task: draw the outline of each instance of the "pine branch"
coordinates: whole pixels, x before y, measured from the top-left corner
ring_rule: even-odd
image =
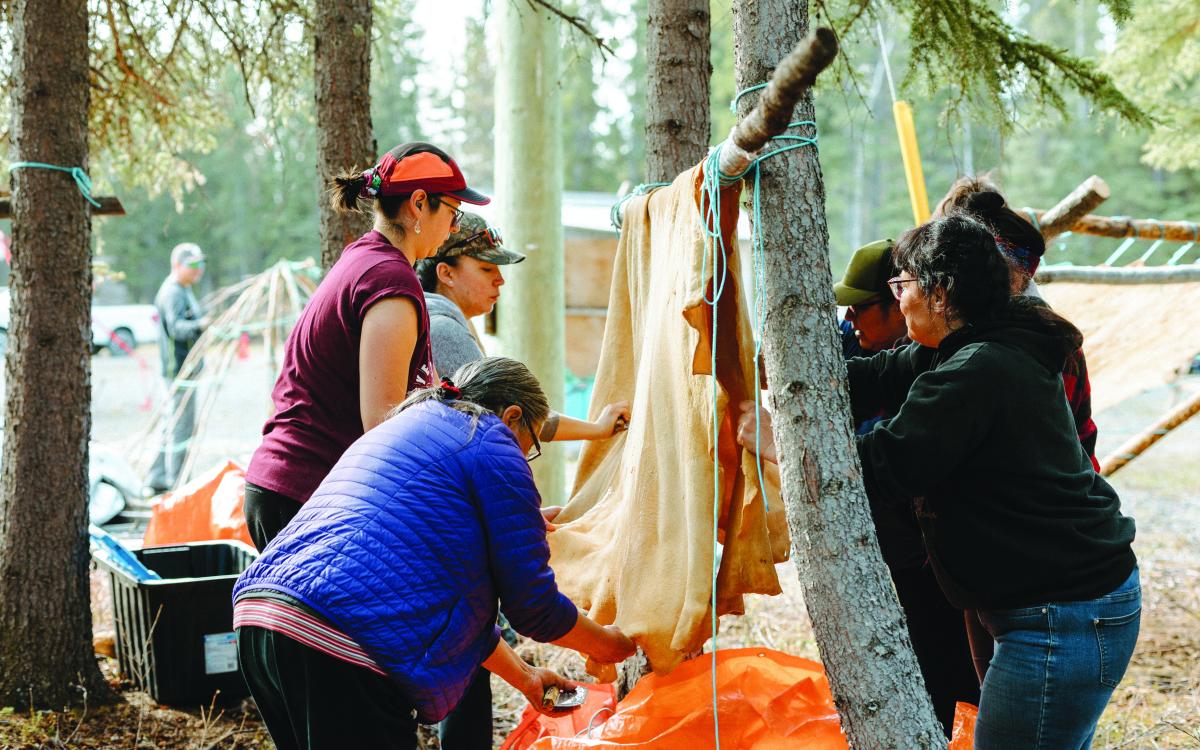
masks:
[[[1075,91],[1101,109],[1111,112],[1137,126],[1150,125],[1152,118],[1118,89],[1112,79],[1094,63],[1038,40],[1009,24],[984,0],[882,0],[908,19],[910,30],[911,66],[905,82],[915,77],[923,79],[931,90],[950,88],[958,92],[958,98],[987,101],[990,109],[1002,113],[1011,102],[1026,94],[1060,112],[1066,112],[1065,90]],[[843,37],[860,27],[878,8],[863,8],[860,0],[845,3],[835,16],[827,0],[818,0],[818,9]],[[1131,0],[1108,0],[1106,5],[1119,22],[1128,17]]]
[[[547,0],[525,0],[532,10],[540,7],[557,16],[571,26],[575,28],[586,37],[597,47],[603,60],[607,61],[608,54],[615,54],[613,48],[593,31],[587,24],[586,19],[580,16],[570,14],[555,5]]]

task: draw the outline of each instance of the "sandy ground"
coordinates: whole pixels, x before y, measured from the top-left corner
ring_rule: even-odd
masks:
[[[1138,521],[1137,551],[1141,561],[1145,599],[1142,635],[1134,662],[1104,718],[1096,742],[1096,748],[1155,747],[1200,747],[1200,572],[1200,425],[1199,417],[1171,434],[1113,478],[1126,511]],[[146,464],[158,445],[147,429],[162,390],[155,347],[142,347],[135,357],[113,357],[106,352],[93,358],[93,441]],[[260,350],[253,349],[246,360],[235,360],[207,418],[196,467],[201,470],[227,458],[244,461],[255,448],[268,405],[270,369]],[[747,615],[722,622],[721,647],[759,644],[815,658],[820,657],[808,621],[796,569],[789,562],[778,570],[785,592],[779,597],[749,597]],[[1102,456],[1147,425],[1184,395],[1200,390],[1200,377],[1192,376],[1173,386],[1154,389],[1097,415]],[[529,658],[581,677],[583,665],[572,654],[548,647],[525,643],[520,650]],[[524,702],[512,691],[496,683],[496,732],[502,738],[519,717]],[[239,715],[237,729],[221,747],[254,745],[259,738]],[[97,626],[103,630],[111,621],[102,580],[95,580]],[[205,747],[212,742],[214,730],[196,713],[172,719],[177,726],[207,726]],[[138,717],[148,716],[144,698],[131,702]],[[0,720],[0,745],[9,746]],[[189,744],[162,743],[164,747],[185,747]],[[426,747],[436,747],[436,740],[426,739]]]

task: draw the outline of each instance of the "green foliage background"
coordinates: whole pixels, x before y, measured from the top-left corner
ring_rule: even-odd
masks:
[[[988,1],[895,0],[872,7],[855,2],[817,4],[818,16],[842,31],[841,68],[818,88],[819,145],[826,185],[833,266],[838,270],[856,245],[901,232],[912,223],[875,22],[883,31],[898,94],[912,103],[931,201],[960,174],[992,170],[1014,205],[1047,208],[1093,172],[1107,179],[1114,193],[1100,213],[1200,221],[1200,96],[1200,7],[1192,0],[1140,0],[1103,4],[1093,0],[1027,0],[1007,6]],[[123,296],[148,301],[167,270],[166,254],[177,241],[197,241],[210,252],[206,287],[230,283],[279,259],[317,255],[317,200],[310,50],[304,3],[280,0],[253,3],[197,2],[188,18],[146,24],[172,5],[171,0],[94,0],[93,176],[100,191],[119,194],[129,215],[95,220],[96,255],[127,276]],[[424,52],[431,41],[413,21],[410,2],[379,0],[375,5],[372,92],[375,133],[380,149],[412,139],[448,144],[474,182],[492,182],[494,45],[485,15],[444,13],[439,22],[462,28],[452,70],[435,69]],[[642,181],[645,59],[641,51],[646,0],[622,4],[564,3],[610,41],[616,53],[603,58],[580,34],[565,31],[561,74],[566,189],[610,193]],[[712,142],[723,139],[733,124],[733,46],[729,3],[712,3]],[[1072,236],[1050,251],[1050,260],[1089,263],[1106,258],[1116,241]],[[0,23],[0,53],[11,53],[11,26]],[[7,152],[7,127],[0,129],[0,152]],[[7,124],[9,101],[2,99],[0,117]],[[1111,73],[1120,90],[1107,83],[1100,70]]]

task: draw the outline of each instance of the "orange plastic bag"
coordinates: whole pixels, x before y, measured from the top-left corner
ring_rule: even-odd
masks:
[[[846,750],[847,745],[821,664],[765,648],[718,650],[717,685],[721,747],[725,750]],[[578,750],[604,748],[628,750],[691,750],[713,746],[712,654],[688,660],[667,676],[647,675],[618,706],[616,713],[599,727],[579,735],[546,736],[531,745],[529,750]],[[956,716],[954,748],[971,748],[974,719],[973,708],[960,703],[959,710],[970,709],[969,721]]]
[[[973,740],[978,710],[976,706],[967,703],[957,702],[952,731],[952,739],[947,750],[973,750],[974,744]]]
[[[588,730],[603,724],[616,710],[616,687],[612,684],[587,684],[588,693],[582,705],[569,713],[556,716],[549,716],[539,713],[531,706],[527,705],[520,721],[503,744],[500,750],[527,750],[541,738],[562,737],[573,738],[581,734],[586,737]]]
[[[242,508],[244,496],[245,480],[244,470],[234,462],[228,461],[223,465],[215,467],[174,492],[167,494],[152,507],[152,514],[143,539],[145,547],[181,544],[192,542],[228,539],[242,541],[253,546]]]

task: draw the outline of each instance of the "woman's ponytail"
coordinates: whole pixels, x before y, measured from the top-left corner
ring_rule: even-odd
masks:
[[[356,172],[348,172],[336,176],[330,181],[328,191],[330,198],[330,205],[336,212],[343,213],[360,211],[359,200],[361,193],[366,186],[367,180],[363,173]]]

